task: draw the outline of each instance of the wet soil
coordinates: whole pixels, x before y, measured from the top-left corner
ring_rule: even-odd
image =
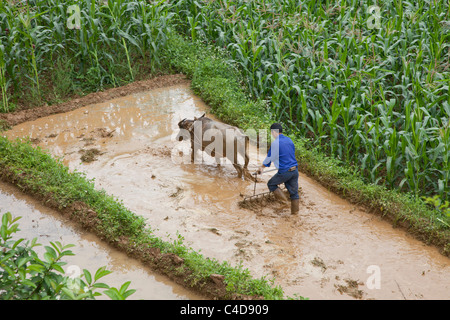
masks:
[[[54,114],[67,112],[78,108],[116,98],[134,93],[141,92],[149,90],[188,82],[185,75],[179,74],[174,75],[166,75],[146,80],[138,81],[134,82],[122,87],[109,89],[104,91],[91,93],[85,96],[73,99],[63,103],[49,106],[44,106],[36,108],[26,109],[10,113],[0,113],[0,124],[5,127],[11,127],[24,122],[33,120]]]
[[[184,238],[188,245],[209,257],[229,261],[235,265],[241,263],[256,277],[264,276],[275,277],[275,283],[280,284],[288,296],[298,295],[315,299],[450,299],[450,259],[441,255],[436,248],[424,244],[380,218],[342,199],[305,175],[300,173],[301,198],[300,213],[291,217],[289,210],[268,199],[260,206],[242,207],[242,199],[254,193],[254,183],[237,178],[235,169],[225,161],[218,167],[213,158],[203,154],[203,164],[188,164],[187,143],[175,141],[178,121],[206,113],[210,118],[209,108],[191,92],[188,82],[99,102],[64,113],[44,117],[15,126],[4,134],[11,138],[29,136],[35,143],[63,160],[71,169],[85,172],[89,178],[95,178],[96,186],[121,199],[128,208],[145,218],[156,234],[165,239],[174,239],[178,231]],[[252,145],[250,157],[250,168],[255,169],[265,156]],[[94,148],[99,151],[93,162],[82,162],[79,151]],[[272,173],[264,173],[256,186],[256,194],[268,191],[266,184]]]

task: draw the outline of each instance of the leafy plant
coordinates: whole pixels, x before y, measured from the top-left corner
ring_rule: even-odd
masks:
[[[0,229],[0,299],[5,300],[79,300],[94,299],[102,294],[98,289],[105,289],[102,293],[114,300],[124,300],[136,291],[133,289],[127,290],[130,282],[125,283],[118,289],[97,281],[112,272],[102,267],[97,270],[93,278],[88,270],[84,269],[82,278],[72,278],[66,275],[62,267],[67,263],[62,260],[66,256],[74,256],[73,252],[68,248],[75,247],[71,244],[63,245],[58,241],[50,242],[50,246],[45,246],[45,252],[41,258],[33,248],[40,246],[36,238],[29,241],[22,238],[15,240],[12,235],[19,230],[18,221],[20,217],[13,218],[11,213],[7,212],[2,215],[2,223]]]
[[[448,227],[450,227],[450,202],[448,201],[443,202],[437,195],[433,197],[423,197],[424,201],[429,204],[440,213],[441,216],[436,218]]]

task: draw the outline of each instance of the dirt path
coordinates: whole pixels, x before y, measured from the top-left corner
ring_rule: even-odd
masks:
[[[276,284],[281,284],[287,295],[299,295],[315,299],[450,299],[450,259],[440,255],[437,249],[425,245],[387,223],[338,197],[304,175],[300,176],[302,199],[299,215],[295,217],[271,204],[257,211],[241,208],[238,204],[243,195],[253,195],[253,183],[238,179],[233,168],[225,163],[219,169],[207,155],[203,165],[180,163],[178,151],[186,146],[174,140],[179,120],[201,115],[209,109],[191,91],[187,83],[142,92],[83,107],[63,114],[57,114],[18,125],[6,133],[11,138],[29,135],[36,144],[61,157],[70,168],[84,171],[89,178],[95,178],[96,186],[121,199],[132,211],[144,217],[159,236],[175,238],[178,231],[188,244],[205,255],[237,264],[241,262],[255,276],[276,276]],[[261,154],[252,146],[250,166],[254,168],[261,161]],[[268,172],[257,186],[257,192],[267,191],[265,183],[272,175]]]

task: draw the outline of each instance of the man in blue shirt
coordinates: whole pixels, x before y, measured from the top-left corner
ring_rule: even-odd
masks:
[[[276,197],[283,202],[287,203],[287,199],[283,192],[277,186],[284,183],[290,195],[291,205],[291,214],[297,214],[299,211],[299,204],[298,181],[299,176],[298,169],[298,164],[295,155],[295,146],[291,139],[282,134],[282,127],[280,123],[275,123],[270,127],[271,131],[271,134],[274,139],[271,145],[267,156],[258,170],[258,174],[261,174],[266,167],[270,167],[271,163],[273,162],[278,171],[268,182],[269,191],[273,192]]]

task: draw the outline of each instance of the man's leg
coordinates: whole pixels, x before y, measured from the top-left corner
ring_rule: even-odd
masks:
[[[297,169],[293,170],[295,171],[291,171],[291,178],[284,183],[286,187],[289,192],[291,201],[291,214],[297,214],[299,211],[299,201],[298,186],[298,182],[299,174]]]
[[[276,173],[268,182],[267,184],[269,189],[269,191],[273,192],[276,198],[282,202],[286,204],[288,203],[288,200],[285,195],[278,186],[279,185],[286,182],[289,178],[289,175],[285,173],[279,174],[281,173]]]
[[[299,174],[297,169],[288,173],[290,173],[290,175],[289,179],[284,182],[287,189],[289,192],[291,201],[292,200],[299,199],[298,186],[298,182]]]

